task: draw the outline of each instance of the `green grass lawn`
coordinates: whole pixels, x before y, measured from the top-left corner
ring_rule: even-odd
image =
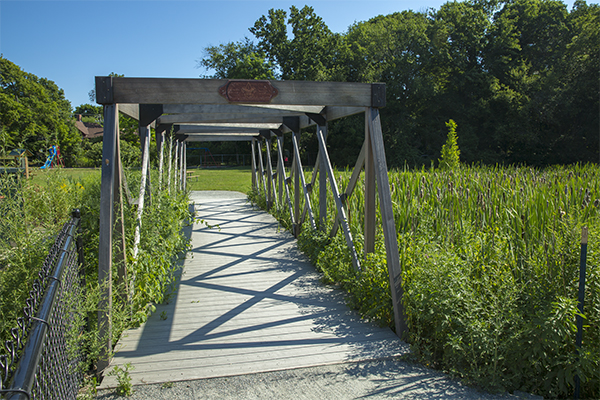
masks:
[[[188,170],[188,189],[193,190],[213,190],[236,191],[246,193],[251,189],[252,176],[250,167],[224,167],[220,168],[214,168],[194,169]]]
[[[52,176],[58,175],[67,179],[73,179],[78,180],[82,178],[87,178],[92,174],[96,174],[99,176],[101,172],[101,168],[53,168],[46,170],[38,168],[30,168],[30,178],[32,182],[41,185],[45,184],[49,177]]]
[[[188,169],[188,188],[191,190],[213,190],[236,191],[246,193],[251,189],[251,171],[250,167],[223,167],[219,168]],[[64,178],[77,180],[81,178],[89,177],[91,173],[100,175],[101,171],[100,168],[54,168],[49,170],[43,170],[37,169],[32,172],[32,182],[41,185],[45,185],[50,176],[59,175]]]

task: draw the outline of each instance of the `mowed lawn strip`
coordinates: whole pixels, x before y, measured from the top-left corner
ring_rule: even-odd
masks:
[[[188,177],[187,186],[189,190],[197,191],[204,190],[213,190],[236,191],[246,193],[251,189],[252,176],[250,167],[222,167],[223,168],[188,169]]]

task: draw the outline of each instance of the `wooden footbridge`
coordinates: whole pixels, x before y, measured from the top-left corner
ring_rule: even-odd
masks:
[[[288,210],[295,236],[304,225],[324,230],[327,212],[327,190],[332,194],[336,207],[336,222],[330,234],[343,233],[356,269],[360,269],[363,255],[357,254],[347,220],[344,200],[351,195],[364,168],[365,205],[364,252],[373,252],[375,245],[377,192],[385,242],[397,333],[401,336],[406,330],[402,301],[402,283],[379,111],[385,104],[385,84],[352,83],[96,77],[96,101],[104,106],[104,131],[100,223],[99,282],[106,290],[99,306],[99,325],[101,337],[109,338],[111,330],[112,278],[113,258],[124,257],[124,242],[118,254],[113,255],[113,234],[124,228],[114,224],[121,197],[118,112],[138,119],[142,144],[142,180],[138,205],[138,224],[133,251],[136,257],[149,163],[150,130],[154,127],[162,170],[166,135],[174,132],[179,185],[185,187],[186,143],[190,141],[212,141],[243,140],[252,142],[253,187],[264,194],[268,207],[276,204]],[[170,303],[159,307],[147,324],[126,334],[118,344],[114,364],[133,363],[135,384],[229,375],[392,356],[405,351],[405,345],[388,329],[376,328],[362,321],[345,307],[340,293],[320,285],[318,275],[296,248],[293,234],[278,229],[276,221],[265,212],[254,210],[240,196],[196,194],[196,209],[209,224],[218,224],[221,229],[210,229],[203,225],[194,225],[192,233],[193,257],[186,259],[179,290]],[[327,151],[327,122],[359,113],[365,114],[365,141],[347,188],[338,188]],[[300,156],[299,139],[302,129],[315,125],[319,144],[319,157],[310,182],[305,181]],[[282,152],[284,140],[290,140],[294,151],[292,177],[286,177]],[[111,362],[109,356],[112,343],[107,339],[98,368],[104,371]],[[262,151],[263,142],[269,150],[273,139],[278,143],[277,169],[273,171],[270,151]],[[309,192],[319,184],[319,204],[311,204]],[[118,279],[127,282],[126,270],[118,268]],[[108,377],[102,385],[115,384]],[[292,199],[289,189],[292,184],[295,188]]]
[[[364,321],[344,304],[342,292],[323,286],[314,268],[298,250],[293,236],[280,228],[272,216],[251,206],[243,194],[234,192],[191,192],[198,216],[214,228],[198,222],[191,230],[192,249],[185,262],[178,289],[167,304],[158,305],[156,311],[143,326],[123,333],[110,367],[129,363],[135,367],[131,372],[132,384],[145,384],[228,376],[346,362],[389,358],[407,352],[407,346],[388,328],[380,328]],[[102,388],[117,386],[115,377],[109,376],[102,381]]]

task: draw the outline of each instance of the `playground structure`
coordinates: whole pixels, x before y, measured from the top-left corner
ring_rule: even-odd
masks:
[[[204,147],[188,147],[187,150],[201,150],[201,153],[199,157],[199,161],[198,166],[201,167],[214,167],[221,166],[223,162],[217,162],[208,148]]]
[[[59,165],[63,167],[64,167],[64,164],[61,157],[60,153],[60,149],[58,146],[54,145],[48,149],[49,153],[49,154],[46,161],[43,166],[39,167],[42,169],[47,169],[58,166]]]
[[[0,173],[6,173],[21,174],[27,178],[29,178],[29,164],[28,157],[32,156],[31,152],[25,149],[13,149],[8,155],[0,158],[3,162],[0,168]],[[7,160],[11,165],[6,165]]]
[[[101,372],[108,366],[112,343],[111,338],[112,270],[113,232],[118,235],[119,228],[114,227],[115,213],[122,208],[122,177],[119,146],[119,112],[138,120],[142,150],[142,171],[137,226],[141,224],[145,188],[149,183],[149,155],[150,129],[155,127],[160,177],[166,157],[175,156],[175,174],[179,181],[178,186],[185,189],[187,142],[249,141],[252,145],[252,187],[264,194],[269,207],[280,205],[289,212],[295,236],[308,224],[315,229],[326,229],[328,186],[336,205],[336,224],[331,235],[341,231],[351,254],[353,267],[360,270],[363,257],[374,252],[377,223],[376,209],[379,205],[386,252],[396,332],[401,337],[408,331],[402,301],[403,293],[401,270],[379,109],[386,106],[385,84],[323,82],[146,78],[96,77],[96,102],[104,106],[104,131],[101,188],[98,281],[104,289],[100,302],[98,320],[100,337],[106,338],[96,369]],[[334,176],[326,144],[328,121],[362,113],[365,117],[365,139],[348,186],[340,191]],[[365,255],[357,254],[348,224],[345,199],[352,196],[364,167],[365,224],[363,232]],[[306,183],[300,158],[299,139],[302,129],[316,125],[319,152],[311,181]],[[286,177],[283,143],[286,136],[293,143],[292,176]],[[314,213],[308,193],[315,185],[319,185],[319,200]],[[276,139],[278,158],[274,165],[269,151],[263,152],[263,143],[268,150]],[[118,246],[119,258],[126,254],[123,243]],[[125,268],[118,271],[118,280],[124,280]],[[166,140],[168,131],[174,133],[174,141]],[[290,184],[295,186],[293,199],[289,190]]]

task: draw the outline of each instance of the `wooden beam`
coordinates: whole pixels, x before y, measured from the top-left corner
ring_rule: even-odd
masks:
[[[177,140],[175,140],[174,152],[173,181],[175,193],[179,190],[178,182],[179,170],[179,148],[180,142]]]
[[[161,104],[139,104],[139,117],[138,121],[140,126],[147,126],[153,124],[157,119],[157,118],[161,116],[163,112],[163,108]]]
[[[266,154],[267,169],[268,181],[268,185],[267,194],[268,192],[267,201],[267,205],[269,211],[273,205],[274,201],[272,201],[277,199],[275,195],[276,190],[275,183],[273,179],[273,175],[271,157],[271,139],[267,137],[266,141],[267,145]],[[275,205],[277,205],[276,201],[275,200]]]
[[[319,141],[319,152],[320,156],[319,160],[321,167],[319,174],[319,229],[324,232],[326,231],[327,217],[327,176],[325,167],[325,163],[328,162],[327,157],[326,149],[327,127],[319,125],[317,127],[317,137],[323,137],[323,147]]]
[[[254,128],[242,127],[227,127],[211,126],[189,125],[178,125],[178,127],[175,131],[175,133],[180,134],[199,134],[203,133],[210,134],[225,134],[234,133],[250,135],[258,135],[261,129],[272,129],[268,127],[258,127]]]
[[[212,142],[219,141],[217,142],[232,141],[250,141],[258,136],[254,135],[242,134],[230,134],[226,135],[222,134],[189,134],[185,140],[188,142]]]
[[[157,133],[157,139],[159,134],[160,136],[160,140],[156,140],[160,143],[160,146],[158,146],[159,158],[159,175],[158,180],[159,178],[158,186],[159,184],[159,190],[162,190],[163,171],[164,159],[164,152],[165,152],[164,148],[165,136],[164,131]]]
[[[336,204],[337,211],[340,216],[341,224],[348,248],[351,254],[353,266],[355,270],[360,270],[360,262],[359,262],[346,216],[342,203],[334,174],[328,155],[324,136],[322,127],[317,128],[317,138],[319,142],[319,148],[322,155],[321,161],[322,165],[321,172],[322,175],[328,175],[331,189],[333,193],[334,200]]]
[[[296,238],[298,238],[300,231],[300,197],[301,199],[300,190],[300,175],[304,173],[298,169],[296,161],[296,157],[294,154],[293,158],[291,174],[294,178],[294,209],[292,219],[295,228],[293,233]],[[294,131],[293,136],[297,135]]]
[[[278,157],[278,162],[280,166],[278,177],[280,185],[280,192],[281,192],[284,185],[285,189],[286,202],[288,206],[288,210],[292,224],[292,232],[296,232],[296,227],[294,219],[294,212],[292,204],[290,197],[289,189],[285,172],[285,166],[283,154],[283,135],[277,137],[278,143],[277,149]],[[280,194],[280,203],[282,200],[282,195]]]
[[[304,210],[308,213],[312,229],[315,230],[316,226],[311,205],[310,201],[310,197],[304,175],[300,156],[299,145],[299,138],[298,140],[299,133],[294,132],[292,137],[294,153],[294,158],[296,161],[297,175],[299,175],[301,180],[302,186],[305,202],[305,206]]]
[[[183,145],[183,172],[182,176],[183,182],[183,191],[187,190],[187,144],[184,140]]]
[[[173,153],[173,140],[172,136],[169,136],[168,158],[168,175],[167,186],[168,192],[170,195],[171,191],[172,169],[173,165],[172,161]]]
[[[256,129],[260,130],[262,129],[277,130],[282,126],[282,122],[280,121],[274,123],[269,123],[231,122],[207,123],[201,123],[179,124],[180,128],[184,127],[188,127],[190,128],[195,127],[213,129],[222,129],[226,130],[231,128],[234,133],[236,131],[233,129]]]
[[[180,152],[180,169],[179,186],[179,190],[183,190],[185,185],[184,186],[185,178],[185,141],[181,141]]]
[[[102,344],[97,364],[97,373],[101,374],[108,367],[112,350],[112,249],[112,242],[114,215],[114,209],[113,205],[115,181],[115,164],[116,142],[118,138],[119,127],[118,122],[118,106],[114,104],[104,105],[104,123],[103,148],[101,174],[101,186],[99,240],[98,281],[101,292],[98,308],[98,334]]]
[[[364,232],[365,248],[364,246],[365,255],[368,253],[374,253],[375,249],[376,217],[376,184],[374,158],[372,143],[368,122],[368,117],[366,114],[365,121],[365,186],[364,199],[365,204],[364,211]]]
[[[139,121],[139,105],[137,104],[120,104],[119,107],[119,111],[120,113],[138,121]]]
[[[200,113],[182,113],[166,115],[161,116],[158,120],[159,123],[182,124],[196,123],[203,122],[207,123],[228,122],[241,122],[262,124],[277,123],[281,123],[282,119],[289,117],[293,118],[300,117],[300,127],[301,129],[316,125],[314,122],[304,114],[322,114],[330,121],[365,112],[365,107],[328,107],[324,108],[320,106],[314,107],[297,107],[299,111],[289,111],[276,109],[256,107],[231,105],[212,106],[192,105],[188,105],[182,110],[188,109],[192,110],[196,108],[202,109],[202,107],[218,110],[220,112]],[[281,127],[283,133],[289,133],[293,130],[288,127]],[[233,110],[228,111],[229,107]]]
[[[401,269],[394,217],[387,168],[383,138],[381,127],[379,109],[371,108],[368,112],[368,124],[373,152],[373,157],[379,197],[387,260],[395,322],[396,333],[401,339],[405,339],[408,328],[406,321],[406,317],[403,306],[403,289]]]
[[[131,299],[130,295],[127,270],[127,259],[124,216],[123,193],[123,171],[120,153],[120,139],[116,139],[115,166],[115,186],[113,190],[113,198],[114,212],[117,217],[115,223],[115,230],[118,242],[116,249],[115,260],[117,263],[117,279],[119,291],[118,295],[124,305]]]
[[[358,181],[361,172],[365,162],[365,143],[364,141],[360,152],[358,157],[352,174],[347,187],[344,192],[348,200],[351,197]],[[338,215],[335,221],[330,236],[332,237],[336,235],[339,228],[339,223],[340,219]]]
[[[243,114],[250,114],[260,116],[281,116],[287,114],[303,114],[309,112],[316,113],[320,113],[324,110],[325,106],[306,106],[284,105],[268,105],[270,104],[254,105],[222,104],[218,105],[194,104],[163,104],[163,112],[166,114],[224,114],[228,115]]]
[[[159,118],[160,123],[186,124],[195,123],[209,123],[232,122],[244,122],[254,124],[281,124],[282,117],[294,115],[291,113],[269,116],[264,116],[260,114],[254,114],[216,113],[211,114],[180,114],[164,115]]]
[[[141,237],[141,233],[142,219],[146,196],[148,190],[146,182],[148,177],[149,155],[150,129],[147,127],[140,127],[140,136],[143,148],[142,149],[142,166],[141,177],[138,201],[136,223],[134,235],[133,254],[133,258],[137,259]],[[131,276],[132,284],[135,282],[135,276]]]
[[[283,136],[284,135],[280,134],[276,136],[277,144],[277,173],[276,171],[278,186],[278,201],[280,205],[283,200],[283,189],[285,176],[284,169],[284,162],[281,150],[283,147]],[[290,216],[291,218],[291,213]]]
[[[261,140],[257,140],[257,144],[258,152],[260,180],[262,184],[263,193],[264,193],[266,201],[268,201],[267,195],[267,191],[265,179],[265,173],[263,160],[262,155],[262,142]]]
[[[256,139],[252,137],[251,142],[251,160],[252,182],[252,189],[258,191],[257,181],[256,170],[256,152],[255,145]]]
[[[320,105],[313,106],[307,105],[281,104],[248,104],[247,107],[251,107],[255,109],[290,112],[299,113],[321,113],[325,107]]]
[[[315,187],[317,176],[319,175],[321,155],[319,150],[317,154],[317,156],[311,177],[311,182],[307,186],[307,190],[309,186],[311,192],[314,187]],[[304,221],[307,213],[310,211],[308,207],[309,203],[305,205],[302,216],[300,221]]]
[[[151,138],[151,134],[150,125],[139,125],[139,133],[142,158],[143,160],[144,152],[147,151],[149,156],[149,151]],[[148,172],[145,182],[146,186],[145,191],[146,200],[150,206],[151,202],[151,188],[150,175]],[[152,117],[146,116],[146,122]],[[148,164],[150,162],[148,157]],[[144,167],[142,164],[142,171]]]
[[[112,103],[160,104],[229,104],[228,100],[219,94],[219,89],[229,82],[225,80],[200,79],[148,78],[122,78],[113,77],[110,83],[105,83],[105,86],[112,84]],[[372,107],[372,85],[364,83],[334,82],[282,81],[274,81],[270,83],[279,93],[270,100],[269,104],[280,105],[296,105],[347,106]]]

